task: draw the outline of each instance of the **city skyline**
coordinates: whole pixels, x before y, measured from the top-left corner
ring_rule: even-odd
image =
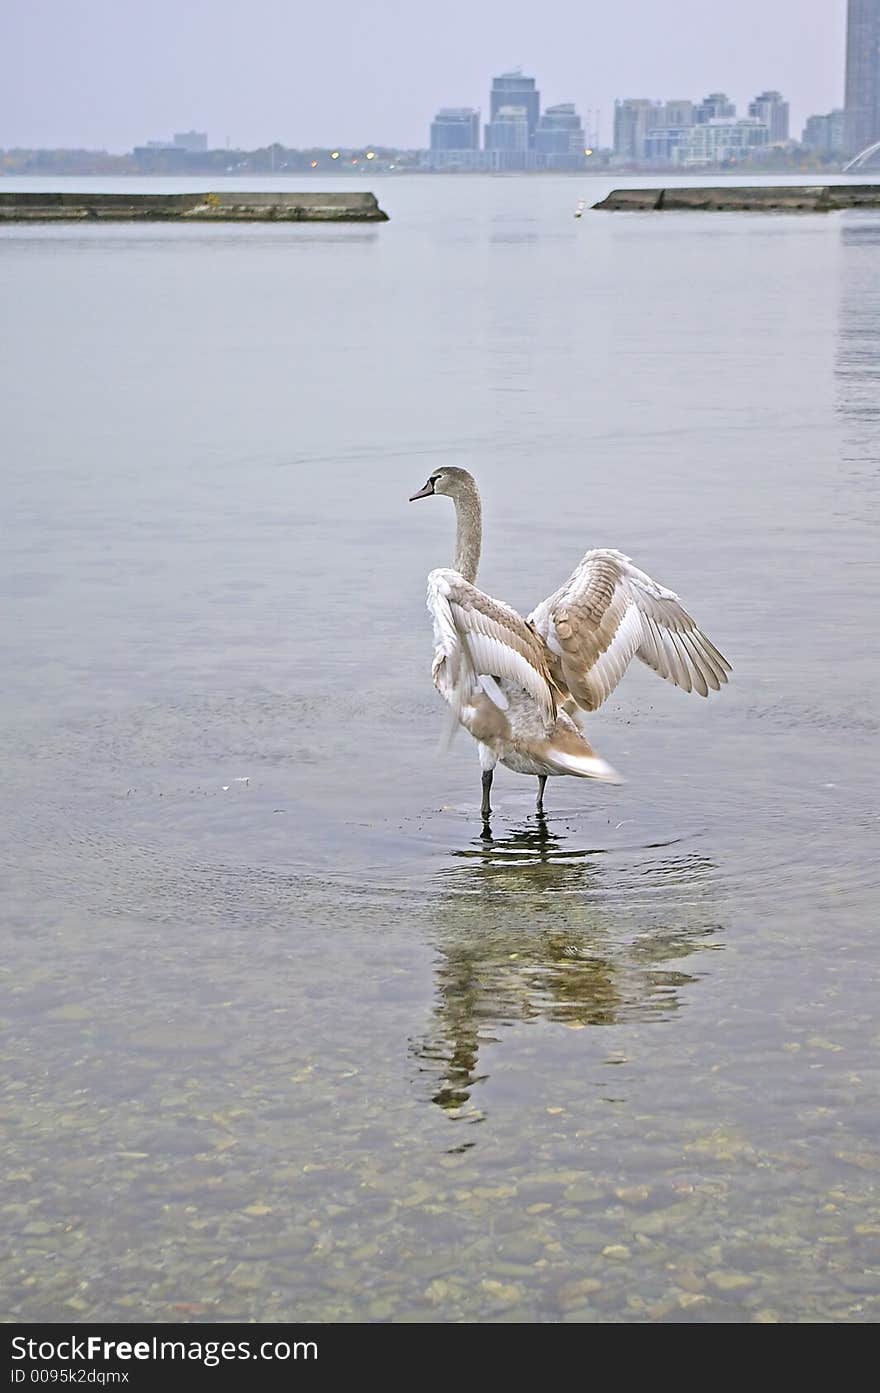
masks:
[[[424,152],[423,167],[437,171],[453,170],[520,172],[548,169],[569,170],[583,167],[586,159],[593,151],[586,148],[587,137],[580,116],[572,102],[543,107],[536,77],[519,69],[494,75],[491,82],[488,116],[481,133],[481,112],[472,108],[441,108],[431,124],[429,149]]]
[[[717,14],[695,0],[680,0],[661,11],[647,0],[632,0],[624,12],[570,0],[549,0],[536,23],[534,6],[524,0],[487,0],[476,14],[463,0],[447,0],[442,30],[424,44],[424,13],[397,0],[377,0],[367,14],[350,0],[325,13],[292,14],[282,0],[252,0],[245,14],[233,0],[195,0],[182,10],[168,0],[156,0],[148,16],[111,0],[57,0],[36,9],[22,0],[7,0],[3,22],[4,48],[14,56],[0,93],[0,147],[79,147],[122,152],[172,130],[209,130],[212,145],[255,148],[276,140],[291,146],[376,144],[418,149],[437,110],[445,106],[477,107],[488,117],[485,75],[517,68],[539,73],[544,108],[572,102],[580,112],[601,111],[600,143],[610,146],[615,98],[683,96],[710,90],[726,90],[742,112],[763,88],[779,88],[790,99],[792,132],[798,132],[810,115],[843,105],[846,2],[740,0],[735,32],[720,27]]]
[[[748,106],[747,114],[740,114],[727,93],[715,91],[698,100],[680,98],[662,102],[645,99],[625,99],[615,104],[613,156],[617,161],[637,166],[658,163],[686,168],[737,162],[790,144],[790,105],[779,90],[770,89],[757,94]]]

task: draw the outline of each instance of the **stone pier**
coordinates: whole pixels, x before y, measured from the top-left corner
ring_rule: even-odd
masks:
[[[150,194],[142,193],[5,192],[0,189],[0,222],[119,221],[240,222],[379,222],[388,220],[388,216],[379,206],[376,196],[370,192],[262,192],[228,191],[205,193]]]
[[[828,212],[851,208],[880,208],[880,183],[864,185],[817,185],[682,187],[651,188],[647,189],[627,188],[613,190],[606,198],[593,205],[594,209],[610,211],[725,211],[794,212]]]

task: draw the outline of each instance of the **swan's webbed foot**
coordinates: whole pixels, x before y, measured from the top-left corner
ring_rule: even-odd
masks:
[[[481,813],[485,823],[491,815],[490,793],[493,777],[493,770],[484,770],[482,774],[482,792]]]
[[[538,792],[536,804],[536,810],[539,814],[543,814],[544,810],[543,800],[545,788],[548,776],[544,775],[538,775]]]

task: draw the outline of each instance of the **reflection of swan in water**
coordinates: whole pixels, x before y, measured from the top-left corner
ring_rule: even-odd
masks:
[[[712,862],[693,852],[675,855],[670,847],[626,852],[627,866],[609,865],[607,858],[571,850],[540,815],[497,839],[486,830],[470,849],[454,853],[458,862],[438,900],[437,995],[428,1031],[411,1048],[420,1072],[428,1077],[431,1100],[457,1116],[475,1086],[488,1076],[480,1068],[480,1047],[498,1039],[498,1029],[538,1019],[579,1027],[664,1018],[680,1006],[679,988],[698,979],[677,967],[677,961],[715,943],[718,926],[707,911]],[[673,893],[647,905],[639,896],[607,897],[614,879],[643,878],[650,869],[652,884],[666,885]],[[686,886],[684,903],[677,893]]]

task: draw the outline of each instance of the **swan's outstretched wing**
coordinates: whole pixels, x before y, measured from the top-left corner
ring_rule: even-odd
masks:
[[[428,577],[427,605],[433,617],[435,638],[434,681],[443,696],[459,715],[480,688],[503,711],[508,701],[494,679],[506,679],[523,688],[535,700],[548,722],[556,717],[556,703],[543,642],[517,612],[471,585],[454,569],[436,569]]]
[[[685,610],[677,595],[656,583],[623,554],[611,549],[588,550],[567,582],[535,608],[528,621],[546,642],[552,678],[584,709],[596,710],[615,688],[633,657],[638,657],[661,676],[688,692],[693,690],[704,696],[726,683],[730,666]]]

